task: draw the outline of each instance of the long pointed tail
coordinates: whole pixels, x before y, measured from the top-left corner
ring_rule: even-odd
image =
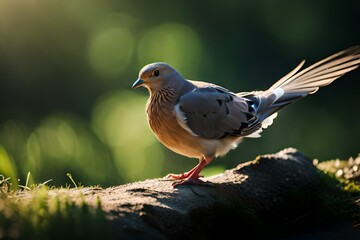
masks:
[[[355,46],[339,52],[314,64],[299,72],[305,61],[303,61],[292,71],[272,85],[269,90],[273,90],[279,87],[283,89],[285,93],[306,92],[310,94],[314,93],[321,87],[325,86],[329,84],[346,73],[355,69],[359,67],[360,61],[360,46]]]
[[[261,102],[258,106],[257,112],[261,115],[260,119],[265,119],[278,111],[284,107],[310,94],[315,93],[318,89],[331,83],[346,73],[356,69],[360,64],[360,46],[353,46],[328,57],[300,71],[299,71],[306,61],[302,61],[297,67],[275,83],[268,90],[261,92],[258,96]]]

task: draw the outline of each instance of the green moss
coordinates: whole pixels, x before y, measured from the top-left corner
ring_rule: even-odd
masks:
[[[321,163],[317,166],[323,173],[323,184],[327,187],[319,189],[318,194],[323,202],[323,204],[329,212],[331,212],[338,219],[345,219],[353,223],[354,226],[360,223],[360,204],[358,204],[360,197],[360,183],[352,179],[347,179],[342,175],[337,174],[339,169],[343,169],[347,161],[336,160],[332,160]]]
[[[9,192],[0,198],[0,239],[59,239],[112,239],[105,236],[115,236],[111,232],[109,224],[105,217],[105,213],[101,210],[101,204],[99,199],[96,206],[91,206],[85,202],[81,194],[75,199],[71,198],[65,194],[60,194],[53,197],[49,198],[49,194],[48,187],[44,186],[40,188],[25,193],[25,196],[18,196],[24,194],[24,192]]]

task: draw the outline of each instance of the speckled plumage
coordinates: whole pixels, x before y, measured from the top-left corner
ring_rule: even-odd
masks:
[[[234,93],[220,86],[204,82],[186,80],[173,68],[165,63],[154,63],[144,66],[139,73],[139,78],[133,85],[133,89],[144,85],[149,91],[150,95],[146,109],[148,121],[150,127],[161,143],[176,153],[189,157],[199,159],[199,164],[187,173],[177,175],[173,174],[168,175],[169,178],[180,180],[177,184],[200,182],[199,175],[203,167],[211,162],[213,158],[224,155],[239,144],[244,137],[260,137],[261,131],[271,125],[279,110],[310,94],[315,93],[319,88],[329,84],[344,74],[357,68],[360,63],[360,50],[359,45],[339,52],[300,71],[304,63],[304,60],[292,71],[275,83],[268,90],[260,91]]]

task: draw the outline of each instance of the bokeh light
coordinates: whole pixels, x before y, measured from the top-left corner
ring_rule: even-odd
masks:
[[[145,32],[139,43],[137,51],[138,56],[138,60],[141,65],[145,65],[152,62],[166,62],[171,65],[172,65],[181,71],[193,76],[197,74],[198,68],[201,60],[202,46],[199,36],[193,29],[185,25],[177,23],[165,23],[154,27]]]
[[[146,121],[145,109],[146,97],[133,94],[126,91],[111,92],[100,98],[95,107],[93,113],[92,121],[94,130],[105,144],[109,146],[112,152],[117,169],[121,174],[125,176],[128,181],[133,181],[143,179],[147,177],[154,177],[159,176],[162,170],[162,166],[164,157],[155,137],[151,132]]]
[[[189,159],[172,152],[160,144],[147,125],[145,107],[148,95],[145,89],[130,92],[131,84],[137,77],[138,71],[146,64],[157,61],[166,62],[176,68],[185,78],[211,82],[235,91],[263,90],[285,74],[303,59],[307,60],[306,65],[352,45],[359,44],[360,34],[358,17],[359,1],[330,1],[326,3],[307,0],[294,3],[275,3],[264,0],[252,1],[231,1],[221,4],[217,1],[210,0],[206,3],[186,0],[170,3],[164,0],[147,1],[109,0],[36,0],[22,1],[0,0],[0,174],[11,176],[13,182],[23,184],[29,172],[34,183],[40,183],[53,178],[52,184],[63,186],[71,182],[66,174],[71,173],[75,180],[86,185],[98,184],[106,186],[163,176],[170,172],[179,173],[190,169],[196,165],[198,159]],[[355,70],[317,93],[282,111],[269,129],[265,130],[260,139],[245,139],[236,150],[219,159],[215,160],[203,170],[205,175],[212,175],[264,153],[275,152],[289,146],[297,148],[310,156],[323,160],[336,157],[345,158],[358,155],[360,126],[358,111],[353,111],[349,118],[348,102],[357,107],[360,70]]]
[[[118,27],[105,30],[94,37],[91,42],[89,48],[89,59],[92,66],[97,73],[104,77],[111,79],[117,79],[126,68],[127,67],[133,52],[134,40],[132,35],[129,30],[124,28]]]
[[[15,164],[14,165],[13,161],[4,148],[0,144],[0,175],[2,175],[2,179],[1,180],[4,178],[8,178],[9,177],[14,188],[16,189],[18,185],[17,180],[17,172]]]

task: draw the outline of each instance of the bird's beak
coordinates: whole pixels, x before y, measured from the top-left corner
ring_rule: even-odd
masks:
[[[144,82],[144,80],[140,79],[138,79],[133,83],[132,88],[135,89],[141,86],[142,86],[142,85]]]

